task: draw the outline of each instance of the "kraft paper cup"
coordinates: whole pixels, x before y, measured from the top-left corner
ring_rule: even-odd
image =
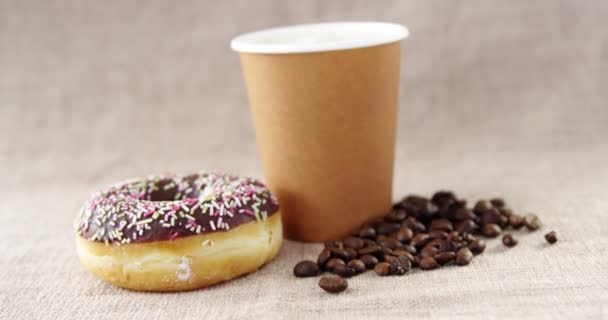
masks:
[[[256,138],[267,183],[276,194],[280,203],[286,237],[303,241],[323,241],[344,236],[368,220],[384,215],[391,209],[400,57],[400,41],[408,36],[407,28],[396,24],[372,22],[341,22],[290,26],[245,34],[232,39],[231,46],[240,56],[256,132]]]

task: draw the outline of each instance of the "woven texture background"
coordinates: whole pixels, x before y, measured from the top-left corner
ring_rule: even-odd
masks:
[[[539,319],[608,318],[608,1],[224,1],[0,1],[0,177],[0,234],[3,240],[0,262],[0,319],[130,319],[319,318],[430,318]],[[448,267],[432,272],[415,271],[405,276],[380,278],[370,273],[351,279],[348,292],[333,296],[320,291],[314,279],[295,279],[291,274],[295,262],[315,256],[321,246],[287,241],[275,261],[255,273],[209,289],[177,294],[145,294],[116,289],[91,276],[81,267],[75,253],[72,222],[78,208],[91,192],[121,179],[157,172],[188,172],[200,169],[216,169],[262,178],[237,55],[228,49],[229,38],[243,31],[284,24],[333,20],[385,20],[407,24],[413,34],[404,44],[395,187],[395,199],[409,193],[428,194],[445,187],[470,200],[501,194],[517,211],[539,213],[545,224],[542,230],[529,234],[516,232],[521,244],[507,250],[496,240],[467,267]],[[561,239],[555,246],[546,245],[542,235],[550,229],[556,229]]]

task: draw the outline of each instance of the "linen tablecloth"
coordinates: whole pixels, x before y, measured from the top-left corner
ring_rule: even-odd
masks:
[[[347,2],[305,1],[179,1],[8,1],[0,1],[0,188],[0,234],[3,242],[0,258],[0,319],[107,319],[358,318],[604,319],[608,317],[608,78],[608,3],[603,1],[361,1]],[[497,240],[490,241],[485,252],[466,267],[447,267],[431,272],[416,270],[402,277],[379,277],[370,272],[349,280],[349,289],[340,295],[330,295],[317,288],[317,278],[297,279],[292,276],[293,264],[303,259],[315,259],[321,245],[287,241],[274,261],[254,274],[203,290],[176,294],[140,293],[117,289],[93,277],[81,267],[76,255],[72,222],[80,205],[92,192],[124,178],[160,172],[188,172],[200,169],[220,170],[262,178],[237,55],[228,50],[229,38],[241,32],[277,25],[332,20],[381,20],[407,24],[412,35],[404,44],[394,199],[412,193],[427,195],[438,189],[449,189],[470,200],[502,195],[518,213],[535,212],[543,219],[544,227],[535,233],[515,232],[521,243],[508,250]],[[553,246],[546,244],[542,234],[555,229],[561,239]]]

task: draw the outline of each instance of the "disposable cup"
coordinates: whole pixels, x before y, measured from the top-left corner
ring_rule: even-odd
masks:
[[[289,238],[304,241],[323,241],[344,236],[365,222],[387,213],[391,209],[400,62],[401,40],[408,36],[407,28],[397,24],[374,22],[337,22],[283,27],[244,34],[233,39],[230,46],[239,53],[256,134],[256,139],[266,180],[270,188],[277,195],[283,217],[285,235]]]

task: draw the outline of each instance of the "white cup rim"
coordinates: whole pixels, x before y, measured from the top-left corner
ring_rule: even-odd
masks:
[[[235,51],[243,53],[274,54],[289,54],[319,52],[352,49],[381,45],[396,42],[409,37],[409,30],[404,26],[399,24],[384,22],[373,22],[336,22],[294,25],[268,29],[242,34],[232,39],[231,48]]]

